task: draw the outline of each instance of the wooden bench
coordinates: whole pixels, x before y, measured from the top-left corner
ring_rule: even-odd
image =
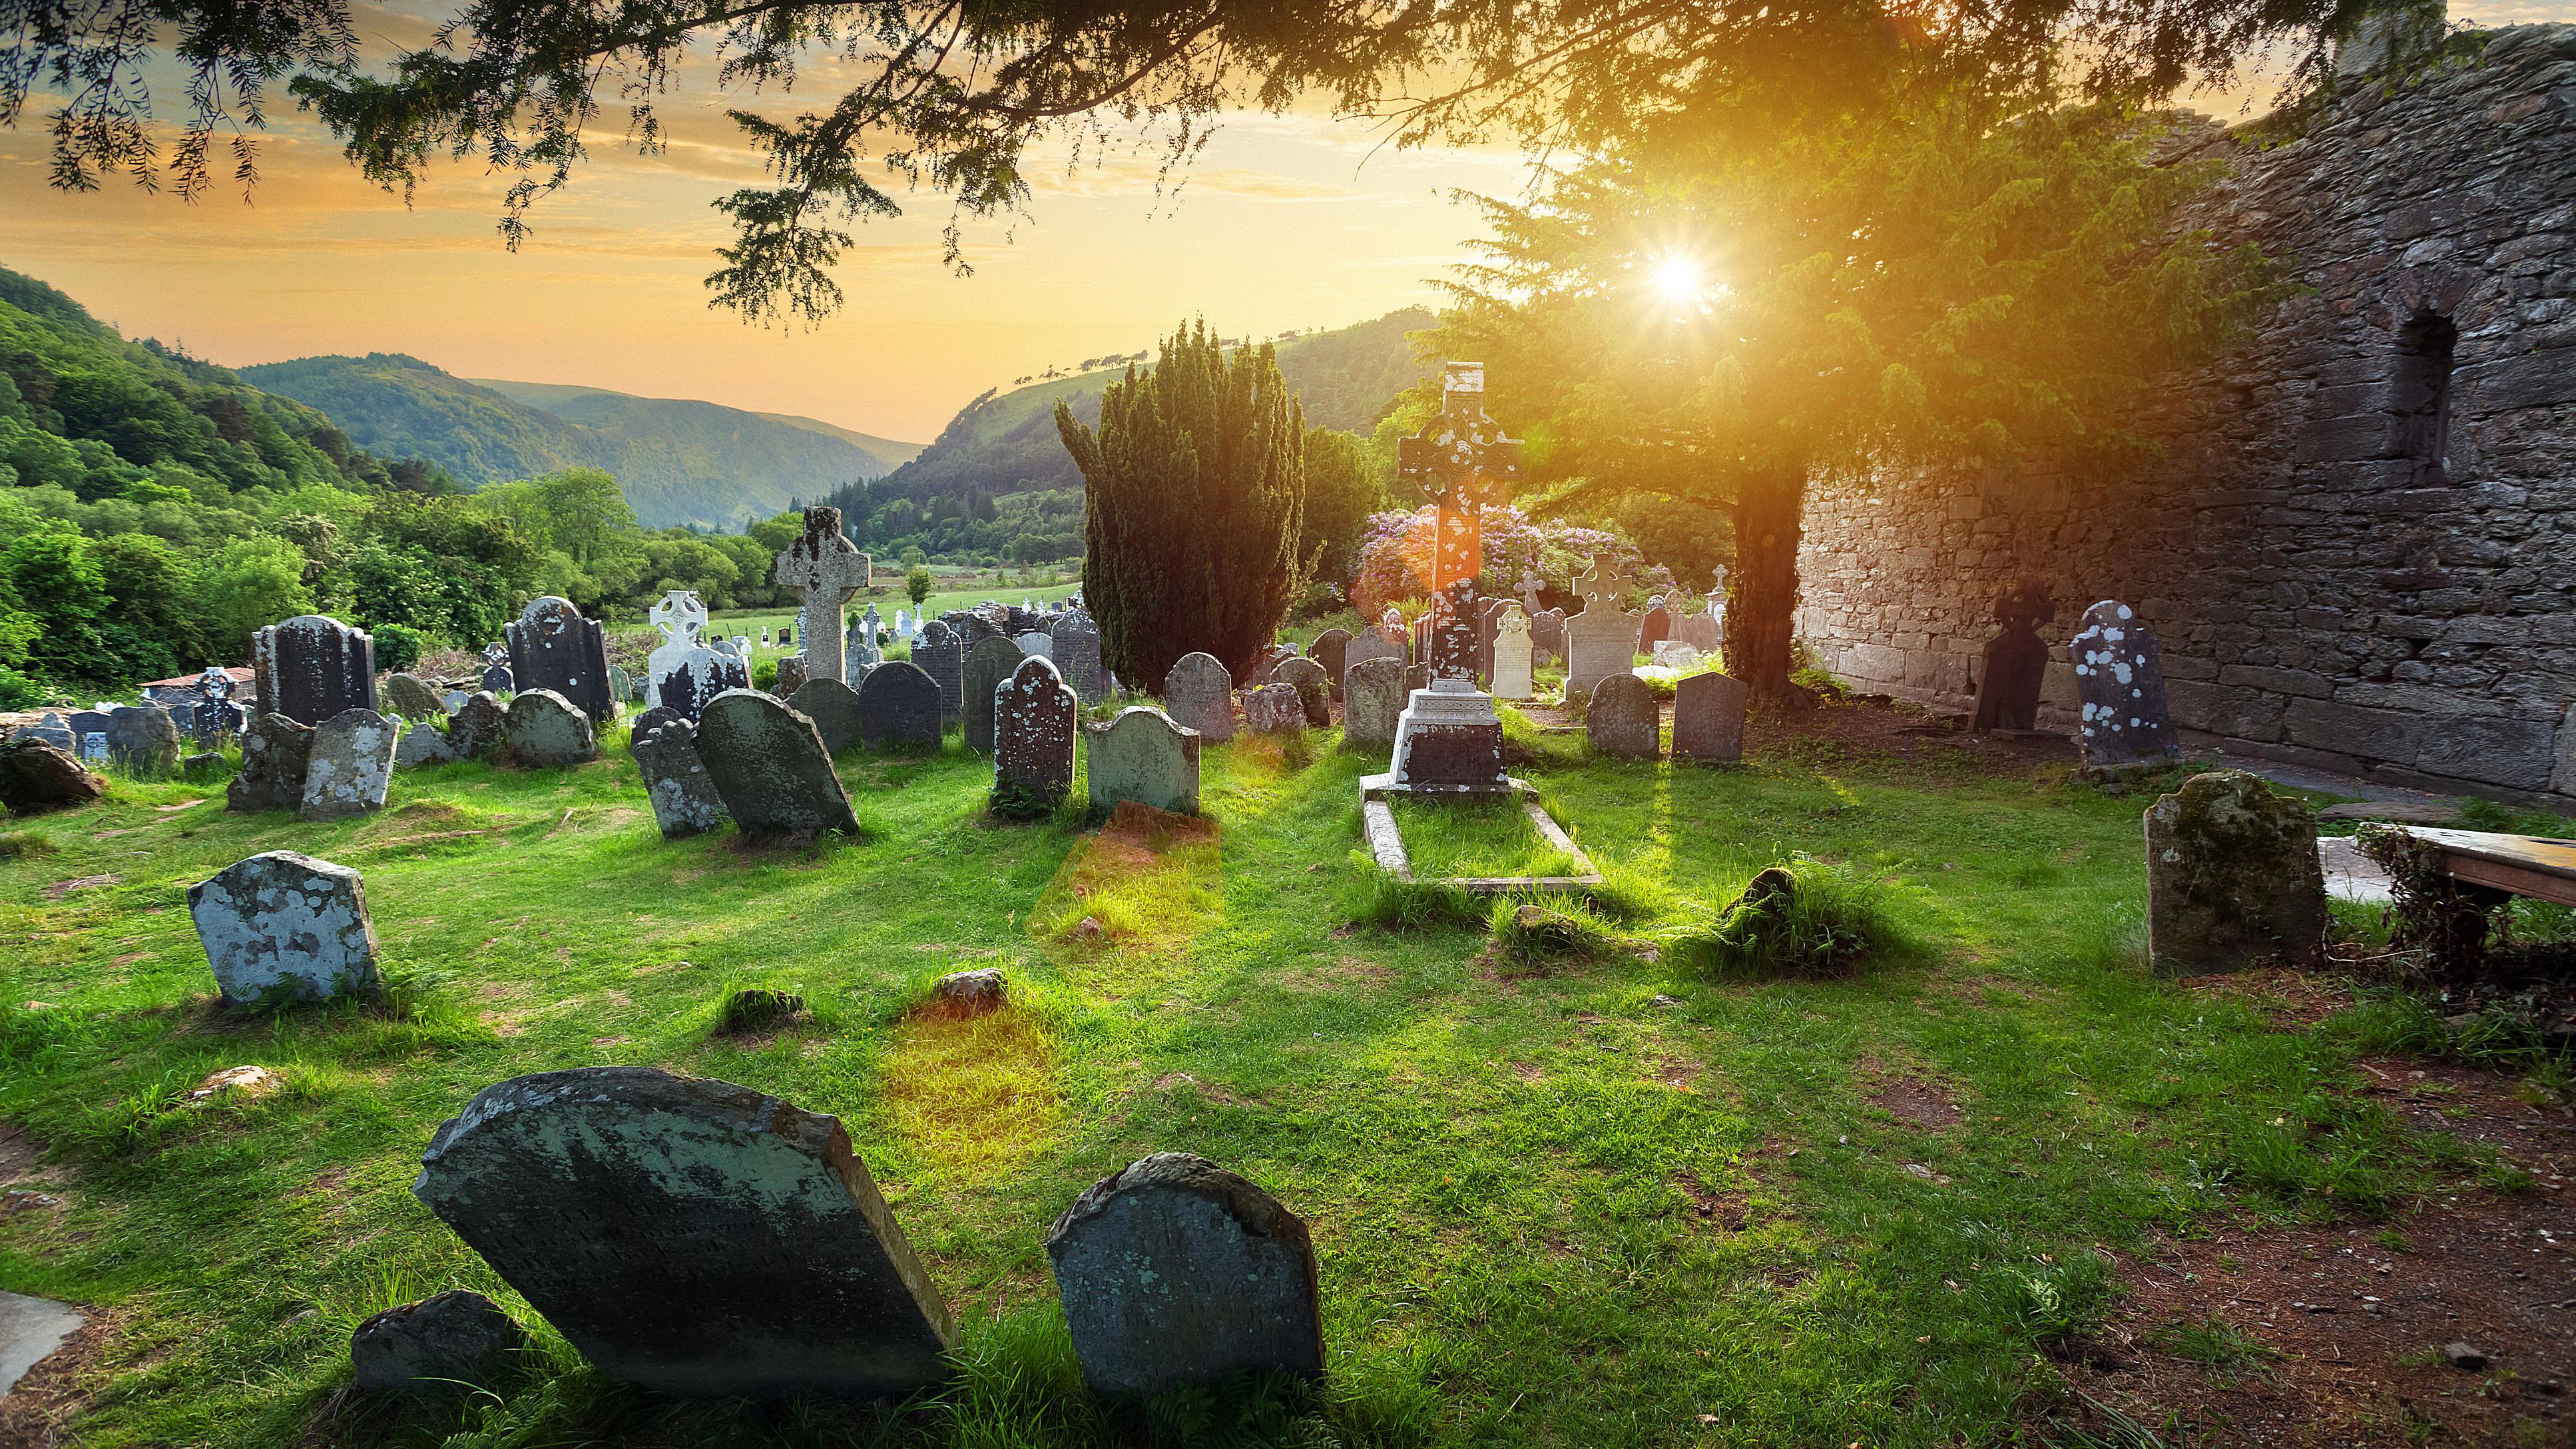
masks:
[[[2453,880],[2529,898],[2576,907],[2576,840],[2418,826],[2404,826],[2407,834],[2440,850],[2442,870]]]

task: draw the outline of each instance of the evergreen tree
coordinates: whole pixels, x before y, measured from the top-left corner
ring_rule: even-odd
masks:
[[[1055,408],[1058,430],[1087,483],[1084,599],[1101,630],[1104,662],[1122,678],[1154,689],[1183,654],[1206,651],[1242,677],[1273,638],[1303,573],[1298,552],[1305,496],[1302,410],[1289,394],[1272,347],[1224,349],[1203,322],[1176,330],[1150,373],[1131,366],[1104,394],[1098,429],[1085,428],[1062,402]]]

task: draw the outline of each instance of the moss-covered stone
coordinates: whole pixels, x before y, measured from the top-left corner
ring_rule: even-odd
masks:
[[[2150,956],[2159,974],[2186,975],[2233,971],[2272,962],[2302,967],[2321,966],[2327,914],[2314,813],[2306,804],[2273,790],[2257,777],[2243,771],[2220,771],[2194,776],[2179,791],[2159,797],[2143,816],[2148,859]]]

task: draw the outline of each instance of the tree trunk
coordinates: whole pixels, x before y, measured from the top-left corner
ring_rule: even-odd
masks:
[[[1754,699],[1784,699],[1791,693],[1792,639],[1798,580],[1797,558],[1803,523],[1804,468],[1784,468],[1744,478],[1735,515],[1736,555],[1724,625],[1724,653],[1727,670],[1747,685]]]

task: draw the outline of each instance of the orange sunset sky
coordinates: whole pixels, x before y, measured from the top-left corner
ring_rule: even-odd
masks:
[[[1227,336],[1345,324],[1437,298],[1434,285],[1480,227],[1451,191],[1511,193],[1523,175],[1522,158],[1505,150],[1383,149],[1368,124],[1313,114],[1232,116],[1172,190],[1160,188],[1152,142],[1078,164],[1062,151],[1037,168],[1029,218],[968,227],[973,276],[957,277],[940,260],[947,204],[927,192],[909,197],[903,219],[862,223],[837,275],[849,304],[820,330],[754,326],[708,308],[702,283],[728,230],[709,202],[761,173],[722,111],[746,98],[716,95],[699,65],[663,104],[670,151],[642,158],[623,145],[624,112],[604,105],[589,165],[534,213],[534,239],[514,256],[492,230],[505,180],[472,163],[441,165],[410,207],[367,186],[318,127],[280,103],[262,147],[263,180],[247,202],[233,189],[191,206],[113,179],[101,193],[68,196],[45,186],[43,121],[36,107],[0,143],[0,264],[56,284],[129,334],[156,336],[236,367],[322,353],[408,352],[459,375],[576,384],[807,415],[887,437],[926,442],[974,394],[1052,365],[1144,347],[1178,320],[1200,314]],[[371,60],[426,41],[433,6],[361,7],[359,27]],[[2576,0],[2520,0],[2451,11],[2478,23],[2576,19]],[[2230,120],[2245,113],[2240,96],[2196,101]]]

